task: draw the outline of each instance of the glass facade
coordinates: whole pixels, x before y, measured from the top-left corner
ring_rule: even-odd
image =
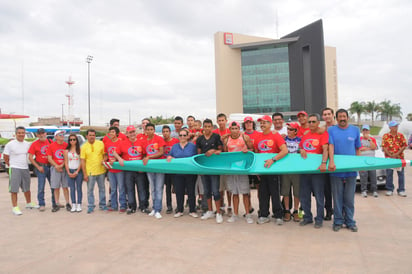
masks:
[[[272,46],[264,46],[253,49],[242,49],[241,55],[242,69],[242,79],[243,113],[269,113],[290,111],[290,93],[289,66],[288,45],[280,45]]]

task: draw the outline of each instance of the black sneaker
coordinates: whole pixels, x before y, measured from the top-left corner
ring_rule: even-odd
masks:
[[[315,222],[314,228],[315,227],[317,229],[321,228],[323,225],[321,222]]]
[[[71,211],[72,208],[70,204],[68,202],[66,205],[66,209],[67,211]]]
[[[141,213],[149,214],[150,213],[150,209],[149,211],[146,207],[145,209],[141,209]]]
[[[332,219],[333,211],[331,210],[327,210],[327,212],[324,218],[325,221],[330,221]]]
[[[130,215],[136,212],[136,209],[128,209],[127,211],[127,215]]]
[[[338,232],[342,227],[342,225],[335,225],[334,223],[333,227],[333,231]]]
[[[53,207],[51,211],[54,212],[56,212],[60,210],[60,207],[57,205]]]
[[[352,232],[358,232],[358,229],[356,225],[352,226],[347,228]]]
[[[171,214],[173,212],[173,208],[172,207],[168,207],[166,211],[166,214]]]
[[[304,220],[306,219],[302,220],[299,224],[301,226],[307,226],[305,225],[310,224],[314,222],[311,220]]]

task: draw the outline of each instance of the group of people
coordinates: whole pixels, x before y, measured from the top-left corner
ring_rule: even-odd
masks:
[[[87,142],[80,147],[77,134],[70,134],[67,144],[64,140],[65,131],[61,130],[55,132],[55,142],[50,141],[42,127],[37,132],[37,140],[30,145],[24,140],[25,130],[22,126],[16,129],[16,139],[7,144],[4,153],[6,162],[10,167],[10,188],[12,203],[12,212],[17,215],[23,214],[17,204],[17,194],[20,187],[24,193],[27,208],[37,208],[41,211],[45,210],[44,192],[46,180],[51,184],[52,213],[62,208],[72,212],[82,212],[82,181],[87,182],[87,213],[93,213],[95,208],[94,188],[97,182],[100,210],[132,214],[138,210],[158,219],[162,219],[163,193],[166,184],[166,214],[173,213],[172,202],[172,188],[176,195],[176,207],[173,217],[178,218],[184,215],[185,199],[186,194],[190,217],[199,218],[195,195],[199,196],[198,202],[203,211],[201,219],[215,218],[217,223],[222,223],[224,210],[232,211],[227,222],[235,222],[240,219],[239,206],[241,194],[247,223],[254,223],[250,192],[250,175],[204,175],[149,173],[113,169],[111,164],[117,161],[121,167],[129,160],[142,160],[146,166],[157,159],[166,159],[170,163],[175,158],[189,157],[202,153],[207,156],[236,151],[262,153],[276,153],[275,157],[266,159],[264,166],[269,168],[289,153],[298,153],[305,159],[309,153],[321,154],[318,170],[322,172],[315,174],[287,175],[280,176],[275,174],[254,176],[253,180],[257,183],[259,206],[257,224],[270,223],[270,201],[273,216],[277,225],[293,220],[303,226],[314,223],[314,228],[322,228],[324,220],[331,220],[333,214],[333,230],[338,231],[344,226],[355,233],[358,229],[354,217],[354,201],[357,172],[335,172],[334,155],[360,155],[373,156],[377,147],[375,139],[370,136],[370,127],[364,124],[361,135],[359,128],[348,123],[348,111],[340,108],[336,113],[330,108],[324,108],[321,115],[326,125],[320,126],[321,116],[315,113],[309,115],[303,110],[297,114],[298,122],[285,123],[282,113],[275,113],[271,116],[265,115],[255,121],[250,117],[245,117],[242,125],[235,121],[228,122],[225,114],[219,114],[217,118],[218,128],[214,130],[212,120],[206,119],[202,122],[188,115],[185,128],[183,118],[177,116],[174,121],[175,130],[166,125],[162,129],[162,138],[155,133],[155,125],[146,118],[142,120],[143,132],[138,134],[134,125],[127,126],[126,134],[119,132],[119,119],[112,119],[107,135],[101,141],[96,139],[96,132],[92,128],[86,131]],[[403,152],[407,146],[405,137],[397,131],[398,123],[392,120],[389,124],[391,131],[383,136],[382,146],[386,157],[403,159]],[[36,170],[38,181],[38,204],[31,201],[29,172],[26,154]],[[367,183],[370,179],[372,193],[376,198],[376,174],[373,170],[360,172],[362,196],[367,197]],[[398,195],[406,197],[403,168],[398,170],[399,185]],[[387,169],[387,195],[393,195],[393,169]],[[110,204],[106,203],[105,175],[109,178]],[[316,217],[311,212],[312,194],[316,202]],[[60,204],[60,188],[62,188],[65,204]],[[151,211],[148,206],[150,196],[152,200]],[[257,121],[262,131],[256,131]],[[225,205],[225,190],[227,199],[227,209]]]

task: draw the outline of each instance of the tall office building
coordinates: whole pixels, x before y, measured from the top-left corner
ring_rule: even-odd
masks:
[[[309,112],[320,112],[322,108],[328,106],[336,109],[338,105],[337,94],[336,49],[324,46],[322,21],[319,20],[279,39],[272,39],[225,32],[215,33],[216,102],[217,113],[265,113],[282,112],[288,115],[296,114],[300,109]]]

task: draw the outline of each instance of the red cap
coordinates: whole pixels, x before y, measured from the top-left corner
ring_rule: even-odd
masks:
[[[252,121],[253,123],[253,118],[250,116],[248,116],[244,118],[244,122],[248,121]]]
[[[136,130],[134,126],[133,125],[129,125],[131,126],[128,126],[126,130],[127,132],[134,131]]]
[[[229,127],[233,126],[233,123],[240,128],[240,124],[236,121],[233,121],[229,122]]]
[[[297,117],[299,117],[299,115],[304,114],[302,115],[308,116],[308,114],[304,111],[300,111],[299,113],[298,111]]]
[[[261,120],[267,121],[271,123],[272,123],[272,120],[270,116],[268,115],[264,115],[264,116],[258,119],[257,121],[259,122],[263,121]]]
[[[285,125],[292,127],[290,128],[299,129],[299,127],[300,127],[298,123],[294,122],[290,123],[288,123]]]

